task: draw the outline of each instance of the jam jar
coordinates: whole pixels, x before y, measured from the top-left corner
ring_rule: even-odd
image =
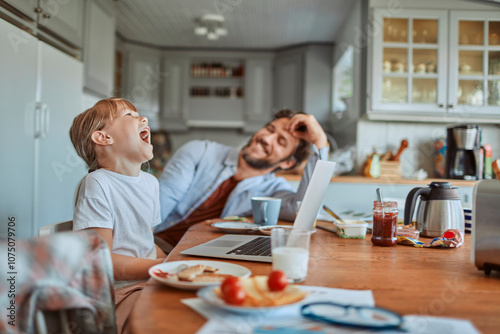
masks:
[[[397,243],[397,225],[398,213],[397,202],[386,201],[386,202],[375,201],[373,211],[373,224],[371,242],[372,240],[373,245],[380,246],[395,246]]]

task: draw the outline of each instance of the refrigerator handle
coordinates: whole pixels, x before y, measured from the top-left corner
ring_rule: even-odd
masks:
[[[37,102],[35,106],[34,115],[34,138],[40,138],[43,136],[42,123],[41,119],[42,117],[42,103]]]
[[[47,105],[48,104],[42,103],[42,114],[41,112],[42,118],[42,137],[44,137],[49,134],[50,116],[50,110]]]

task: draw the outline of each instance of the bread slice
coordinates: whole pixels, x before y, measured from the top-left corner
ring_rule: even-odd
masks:
[[[205,266],[201,264],[193,266],[192,266],[179,272],[177,275],[178,275],[179,280],[186,281],[191,281],[198,275],[202,274],[204,270]]]
[[[192,279],[192,282],[200,283],[201,282],[205,283],[206,282],[221,282],[230,275],[226,274],[222,274],[208,273],[209,274],[204,274],[198,275]]]

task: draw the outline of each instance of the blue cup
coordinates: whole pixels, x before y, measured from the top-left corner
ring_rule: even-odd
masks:
[[[252,211],[253,215],[254,223],[262,225],[276,225],[278,221],[281,207],[281,198],[263,197],[251,197],[252,207]]]

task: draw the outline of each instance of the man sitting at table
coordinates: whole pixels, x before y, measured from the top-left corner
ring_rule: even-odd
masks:
[[[162,223],[158,225],[155,232],[157,244],[167,251],[177,244],[189,227],[196,223],[209,219],[230,216],[251,216],[251,197],[277,197],[283,199],[279,219],[293,221],[297,210],[297,201],[302,200],[317,159],[327,159],[329,151],[327,136],[313,115],[293,112],[289,110],[281,110],[274,116],[274,120],[253,135],[249,141],[241,150],[214,142],[195,140],[187,143],[178,149],[166,166],[160,178],[160,199]],[[284,178],[274,176],[274,172],[293,168],[308,158],[297,193]]]

